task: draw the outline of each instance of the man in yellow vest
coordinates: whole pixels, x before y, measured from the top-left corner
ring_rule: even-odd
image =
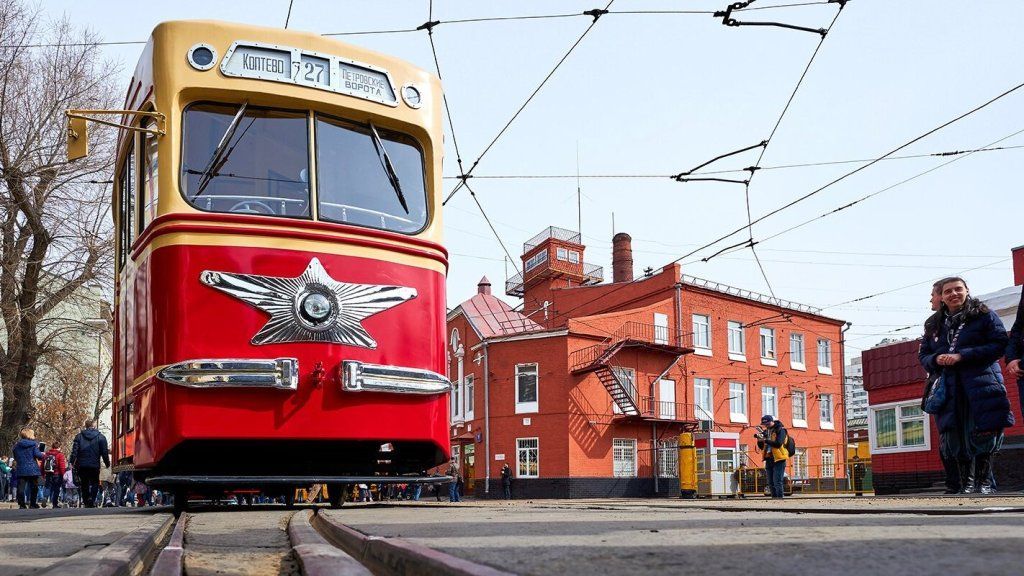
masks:
[[[784,476],[787,460],[789,456],[786,446],[787,442],[787,432],[782,423],[770,415],[764,415],[761,420],[761,424],[764,428],[759,433],[755,434],[758,449],[762,451],[763,459],[765,464],[766,480],[770,488],[771,497],[781,499],[784,495]]]

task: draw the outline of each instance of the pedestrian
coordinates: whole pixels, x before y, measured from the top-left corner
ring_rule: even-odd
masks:
[[[762,431],[756,434],[757,446],[762,452],[765,465],[766,480],[770,488],[771,497],[779,499],[784,498],[784,477],[787,460],[790,456],[786,448],[788,434],[781,422],[777,420],[771,415],[764,415],[761,420]]]
[[[458,483],[460,476],[457,464],[455,458],[452,458],[446,473],[451,479],[448,485],[449,495],[449,502],[459,502],[460,500],[458,489]]]
[[[1003,430],[1015,423],[997,360],[1005,353],[1008,339],[1004,326],[997,315],[978,299],[971,296],[966,282],[957,276],[941,280],[942,320],[923,336],[919,357],[924,370],[941,375],[932,388],[940,391],[934,406],[929,405],[929,411],[937,416],[940,454],[961,463],[961,493],[992,494],[995,490],[992,471],[993,460],[1003,441]],[[938,401],[943,391],[944,401]]]
[[[1022,288],[1021,299],[1017,309],[1015,321],[1010,331],[1008,344],[1005,353],[1005,359],[1008,373],[1017,378],[1017,384],[1018,390],[1021,394],[1020,399],[1022,414],[1024,414],[1024,369],[1022,369],[1021,364],[1024,359],[1024,288]]]
[[[66,457],[58,446],[53,446],[46,451],[43,461],[43,470],[45,484],[49,493],[48,495],[54,509],[59,508],[64,473],[67,471],[67,464]]]
[[[75,507],[79,507],[80,503],[80,497],[79,490],[74,481],[74,474],[71,468],[68,467],[63,476],[63,500],[67,508]]]
[[[34,431],[30,428],[25,428],[20,431],[20,438],[14,447],[13,452],[16,463],[18,479],[16,498],[20,509],[28,507],[35,509],[40,507],[37,500],[39,483],[41,473],[38,460],[44,458],[44,453],[39,450],[39,442],[35,441]]]
[[[97,493],[99,486],[99,471],[101,458],[106,467],[110,468],[109,454],[107,440],[96,428],[96,420],[90,419],[85,422],[84,430],[77,435],[74,441],[70,459],[73,467],[77,470],[81,483],[80,487],[85,507],[95,507]]]
[[[945,453],[940,450],[940,459],[942,463],[945,475],[945,494],[958,494],[962,490],[966,472],[969,462],[957,460],[955,455]],[[925,335],[937,333],[939,325],[943,322],[944,309],[942,304],[941,291],[942,280],[933,283],[930,298],[930,306],[933,313],[925,322],[924,331]],[[941,369],[927,375],[925,392],[920,407],[925,410],[925,401],[931,387],[941,374]]]
[[[504,499],[508,500],[512,499],[511,493],[512,475],[511,469],[508,463],[505,463],[501,470],[501,479]]]
[[[11,468],[8,462],[7,456],[2,456],[0,459],[0,501],[6,501],[8,498],[10,483]]]

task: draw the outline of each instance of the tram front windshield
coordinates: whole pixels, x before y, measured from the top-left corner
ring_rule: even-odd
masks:
[[[240,105],[204,104],[191,105],[185,112],[183,126],[182,190],[190,204],[205,211],[305,218],[311,217],[308,114],[247,106],[240,113]],[[422,152],[412,138],[377,128],[388,163],[395,173],[390,179],[382,154],[378,153],[370,126],[317,115],[315,119],[317,163],[318,219],[405,233],[417,233],[426,225],[427,215]]]

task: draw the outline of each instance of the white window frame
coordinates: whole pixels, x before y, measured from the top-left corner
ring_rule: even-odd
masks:
[[[580,264],[580,252],[573,250],[568,250],[568,262],[574,264]]]
[[[894,402],[868,406],[868,429],[870,444],[870,450],[872,454],[880,454],[931,451],[931,436],[930,415],[921,410],[921,415],[902,417],[901,408],[906,407],[920,409],[920,400]],[[895,447],[877,447],[876,412],[895,409],[897,442]],[[924,431],[924,445],[907,446],[903,446],[903,437],[902,422],[922,420]]]
[[[694,377],[694,399],[695,417],[697,420],[714,422],[714,396],[713,383],[710,378],[706,378]],[[707,407],[702,406],[700,391],[703,387],[702,383],[706,383],[707,393]]]
[[[548,260],[548,254],[546,250],[544,250],[532,256],[527,260],[524,266],[524,272],[534,269]]]
[[[705,356],[712,356],[712,342],[711,319],[710,315],[702,314],[692,314],[692,320],[693,342],[694,354]]]
[[[807,450],[804,448],[797,448],[796,453],[793,457],[793,479],[804,479],[808,478],[808,467]]]
[[[678,477],[678,445],[676,440],[673,439],[669,440],[658,440],[658,476],[664,478]]]
[[[775,328],[761,327],[759,330],[759,337],[761,364],[771,366],[777,366],[777,349]]]
[[[779,416],[779,389],[775,386],[762,386],[762,416],[766,415]],[[771,404],[770,406],[767,400],[769,396],[766,392],[771,389]]]
[[[791,408],[793,416],[792,425],[795,428],[807,428],[807,402],[808,396],[806,390],[800,389],[791,389]],[[803,418],[798,418],[797,407],[797,397],[802,398],[802,404]]]
[[[635,478],[638,476],[637,455],[637,442],[635,438],[613,438],[612,447],[612,467],[613,477],[620,478]],[[628,464],[632,468],[628,470],[621,469],[620,465],[626,462],[626,459],[619,457],[619,450],[630,450],[632,458]]]
[[[514,389],[515,413],[518,414],[539,412],[539,363],[523,363],[515,365],[515,382]],[[522,369],[532,367],[534,371],[536,392],[535,396],[537,400],[530,402],[520,402],[520,373],[526,371]]]
[[[527,437],[525,438],[516,438],[516,478],[539,478],[539,437]],[[535,452],[534,457],[536,464],[536,474],[529,474],[529,454],[527,457],[527,471],[525,474],[520,467],[522,461],[520,454],[525,451],[529,452],[531,450]],[[535,445],[524,447],[522,443],[532,441]]]
[[[730,422],[748,423],[746,383],[733,381],[729,383],[729,396]]]
[[[468,374],[464,376],[463,394],[464,402],[464,408],[463,413],[466,421],[474,419],[475,397],[475,376],[472,374]]]
[[[654,333],[654,343],[659,344],[668,344],[669,340],[669,318],[667,314],[659,313],[653,313]]]
[[[832,375],[831,342],[826,339],[819,338],[817,341],[817,364],[818,372],[822,374]],[[824,357],[824,364],[822,361]]]
[[[450,398],[451,419],[453,423],[459,423],[463,422],[463,418],[461,410],[462,396],[460,383],[456,381],[452,383]]]
[[[556,247],[556,259],[563,261],[568,261],[568,249],[563,247]]]
[[[730,360],[741,361],[746,361],[745,350],[745,330],[742,322],[730,320],[727,323],[728,356]]]
[[[805,345],[805,336],[801,333],[790,333],[790,365],[791,369],[802,371],[806,371],[805,356],[806,352]],[[794,342],[799,342],[799,347],[794,347]],[[799,355],[794,351],[798,349]]]
[[[818,395],[819,401],[819,409],[820,429],[835,430],[833,412],[835,408],[834,395],[830,393],[822,393]]]
[[[820,478],[835,478],[836,465],[835,454],[835,449],[829,448],[821,448],[821,463]]]

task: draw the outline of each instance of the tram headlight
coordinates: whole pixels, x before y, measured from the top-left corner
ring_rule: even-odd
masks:
[[[316,324],[324,321],[332,314],[332,301],[325,295],[318,292],[313,292],[306,295],[300,302],[300,311],[303,317],[308,321]]]
[[[190,48],[187,54],[187,60],[192,67],[198,70],[204,71],[213,68],[216,62],[216,52],[214,48],[207,44],[201,43],[195,45]]]

